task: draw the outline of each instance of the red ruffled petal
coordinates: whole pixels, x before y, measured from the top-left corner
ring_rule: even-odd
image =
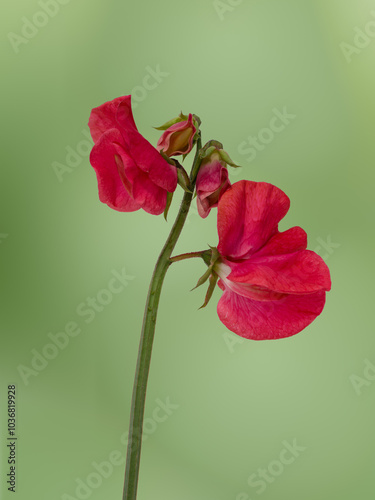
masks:
[[[164,160],[155,148],[138,132],[134,119],[131,107],[131,95],[113,99],[92,110],[89,121],[90,130],[95,143],[91,156],[91,162],[97,174],[100,196],[100,200],[117,210],[124,211],[133,211],[142,207],[146,212],[158,215],[164,211],[166,205],[167,191],[172,192],[177,188],[177,169]]]
[[[286,254],[306,249],[307,245],[307,234],[301,227],[295,226],[283,232],[278,232],[253,256],[256,257]]]
[[[123,169],[122,181],[125,187],[137,203],[148,213],[155,215],[160,215],[164,211],[166,206],[167,194],[166,190],[156,185],[150,178],[148,174],[141,170],[124,148],[118,144],[116,144],[116,150],[122,161]]]
[[[132,188],[132,194],[136,202],[148,213],[155,215],[159,215],[163,213],[165,209],[167,201],[167,191],[159,187],[151,181],[147,175],[143,171],[139,170],[138,175],[134,178]]]
[[[203,218],[206,218],[209,214],[211,209],[217,206],[220,198],[231,185],[228,176],[228,169],[218,161],[206,164],[199,170],[196,183],[197,199],[197,206],[199,215]]]
[[[117,107],[116,116],[116,120],[118,127],[123,133],[123,135],[129,132],[138,131],[134,119],[131,104],[131,95],[129,95],[124,97]]]
[[[115,142],[121,141],[121,136],[118,130],[112,129],[102,134],[100,138],[94,146],[90,155],[90,162],[94,169],[97,177],[100,201],[107,204],[110,208],[124,212],[130,212],[138,210],[141,206],[133,199],[125,188],[119,173],[119,166],[115,159],[115,156],[117,152]]]
[[[158,186],[170,192],[174,192],[177,186],[177,168],[169,164],[151,144],[136,130],[129,130],[125,133],[123,133],[123,142],[126,148],[139,168],[148,174],[149,178]]]
[[[254,182],[245,180],[237,182],[223,194],[218,205],[218,225],[219,241],[218,250],[222,256],[233,259],[243,259],[247,258],[258,250],[273,236],[278,232],[278,223],[286,214],[290,205],[289,199],[284,192],[275,186],[264,182]]]
[[[259,301],[244,297],[227,289],[219,300],[217,311],[220,319],[229,330],[247,339],[261,340],[285,338],[296,334],[306,327],[322,312],[325,302],[325,291],[304,295],[286,295],[278,300],[266,301]]]
[[[331,287],[331,283],[329,270],[323,259],[313,251],[303,250],[302,251],[281,255],[257,257],[257,254],[247,261],[239,263],[231,263],[230,265],[232,272],[226,279],[234,282],[268,289],[279,293],[304,294],[316,292],[320,290],[328,291]]]
[[[222,182],[223,178],[223,171],[228,173],[226,168],[218,161],[207,164],[201,167],[199,171],[197,176],[196,185],[197,195],[202,197],[203,196],[211,193],[217,190],[220,186]]]
[[[92,109],[90,116],[88,125],[90,129],[91,135],[95,144],[103,134],[111,129],[118,129],[119,127],[116,116],[118,108],[121,102],[129,100],[130,102],[130,96],[119,97],[105,103],[98,107]]]

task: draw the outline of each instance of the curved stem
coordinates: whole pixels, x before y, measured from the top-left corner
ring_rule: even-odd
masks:
[[[193,258],[203,258],[203,255],[211,251],[204,250],[203,251],[193,252],[181,254],[170,258],[170,262],[172,263],[188,259]]]
[[[151,281],[147,298],[140,341],[136,371],[133,390],[130,419],[123,500],[136,500],[142,440],[143,422],[147,384],[159,301],[163,282],[167,271],[171,263],[170,257],[180,235],[188,214],[193,195],[192,192],[185,192],[177,217],[165,244],[157,261]],[[191,185],[193,191],[201,160],[199,154],[201,147],[201,140],[199,139],[190,177]]]

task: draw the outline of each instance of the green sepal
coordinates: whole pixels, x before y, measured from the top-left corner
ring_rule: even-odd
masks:
[[[170,208],[174,193],[167,192],[167,201],[166,206],[164,212],[164,218],[167,222],[167,218],[168,214]]]
[[[212,296],[216,286],[219,276],[214,272],[210,275],[209,280],[209,286],[206,294],[205,299],[203,304],[199,309],[206,307],[210,300]]]
[[[217,150],[215,146],[211,146],[206,149],[207,150],[202,150],[200,153],[200,157],[203,159],[210,156],[214,151],[218,151]]]
[[[240,168],[240,166],[234,163],[229,156],[227,152],[222,149],[220,149],[219,152],[221,159],[229,165],[235,168]]]
[[[218,252],[216,247],[212,247],[209,245],[210,249],[205,252],[203,252],[201,256],[204,261],[208,267],[208,268],[204,274],[200,277],[197,283],[197,285],[190,291],[194,290],[206,282],[207,280],[213,272],[213,269],[216,262],[220,256],[219,252]]]
[[[179,116],[168,121],[163,125],[158,127],[153,127],[154,129],[159,130],[166,130],[175,124],[183,121],[187,121],[188,120],[188,116],[185,115],[181,112]]]
[[[199,279],[196,285],[191,291],[195,290],[196,289],[200,286],[204,284],[209,278],[212,272],[212,268],[210,265],[206,271]]]
[[[209,245],[210,248],[212,253],[211,256],[211,263],[212,265],[216,263],[216,262],[220,256],[220,254],[217,249],[216,247],[213,247]]]
[[[181,165],[180,168],[177,168],[178,184],[183,188],[185,192],[192,193],[191,188],[190,190],[191,185],[190,180],[185,170]]]
[[[163,149],[159,151],[159,154],[170,164],[174,166],[176,166],[175,160],[171,158],[167,155],[165,154]]]
[[[201,121],[200,117],[194,114],[192,114],[193,120],[193,122],[196,122],[199,128],[200,124],[201,126]]]
[[[234,163],[227,152],[223,149],[223,145],[219,141],[213,140],[209,140],[205,145],[200,152],[200,157],[202,160],[211,156],[214,152],[218,153],[222,161],[231,166],[235,168],[241,167]]]
[[[208,156],[214,152],[215,150],[219,150],[223,148],[223,144],[218,141],[214,140],[209,140],[203,147],[200,151],[200,156],[202,159]],[[209,151],[208,155],[207,153],[208,149]]]

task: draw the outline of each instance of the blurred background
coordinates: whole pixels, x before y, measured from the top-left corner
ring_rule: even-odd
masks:
[[[138,500],[291,500],[372,499],[374,490],[375,448],[373,425],[375,386],[375,342],[373,320],[374,245],[373,224],[374,159],[375,1],[309,0],[193,0],[186,2],[168,0],[128,2],[87,0],[4,0],[2,17],[1,168],[0,193],[1,345],[0,353],[1,493],[7,499],[7,385],[17,384],[17,498],[45,500],[121,499],[131,396],[144,304],[153,267],[171,226],[182,193],[176,195],[168,222],[140,211],[129,214],[115,212],[99,202],[96,178],[87,158],[92,145],[86,127],[91,108],[122,95],[133,94],[135,120],[141,133],[155,145],[160,133],[153,129],[183,111],[201,116],[203,140],[218,139],[241,169],[230,173],[232,182],[242,179],[272,182],[291,197],[291,208],[280,229],[300,225],[309,233],[309,248],[319,253],[330,267],[333,285],[323,314],[301,334],[281,341],[248,342],[226,330],[217,317],[216,305],[221,293],[218,288],[207,309],[199,310],[205,290],[190,291],[205,268],[200,260],[177,263],[167,275],[160,306],[147,397],[145,429]],[[196,251],[217,243],[215,210],[203,221],[193,207],[176,252]],[[269,129],[279,115],[276,132]]]

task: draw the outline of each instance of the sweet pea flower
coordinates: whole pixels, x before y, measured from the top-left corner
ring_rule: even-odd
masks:
[[[179,121],[167,128],[159,139],[157,145],[158,152],[162,150],[169,157],[180,155],[187,155],[192,150],[194,143],[194,137],[197,130],[196,126],[194,124],[193,115],[189,113],[188,119]],[[163,129],[163,127],[159,127],[159,129]]]
[[[220,278],[218,285],[224,292],[218,303],[217,311],[220,319],[228,329],[245,338],[254,340],[277,339],[294,335],[306,327],[322,312],[325,302],[325,292],[331,289],[330,272],[322,258],[312,251],[307,250],[307,235],[301,227],[295,227],[280,233],[277,225],[289,210],[290,201],[283,191],[270,184],[262,182],[241,181],[234,184],[221,198],[218,205],[218,223],[219,243],[217,249],[220,255],[214,266],[214,270]]]
[[[94,143],[90,156],[90,162],[96,173],[97,177],[100,201],[107,204],[110,208],[123,212],[131,212],[142,208],[148,213],[156,215],[163,213],[167,203],[167,193],[175,191],[177,184],[177,172],[175,167],[169,164],[147,140],[139,133],[134,120],[131,107],[131,95],[114,99],[92,110],[89,120],[89,127]]]

